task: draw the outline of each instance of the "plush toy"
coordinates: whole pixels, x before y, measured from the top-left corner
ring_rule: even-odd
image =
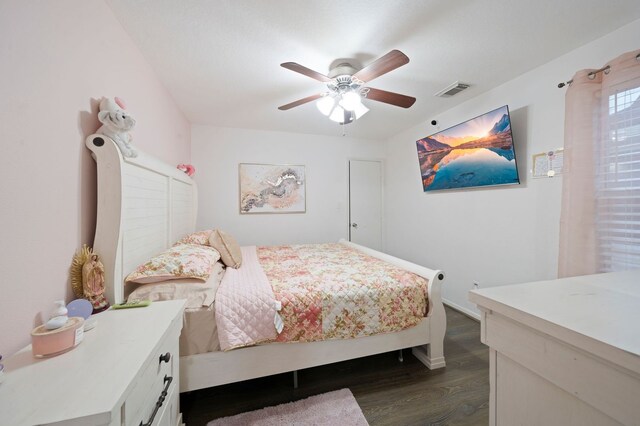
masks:
[[[131,144],[132,136],[128,133],[135,125],[135,120],[125,111],[125,106],[123,101],[117,97],[113,99],[109,98],[104,98],[100,103],[100,110],[98,118],[102,125],[95,133],[103,134],[113,139],[120,149],[123,156],[128,157],[136,157],[138,154]]]
[[[189,176],[191,177],[192,176],[195,174],[195,168],[193,165],[187,164],[179,164],[177,167],[177,168],[185,173]]]

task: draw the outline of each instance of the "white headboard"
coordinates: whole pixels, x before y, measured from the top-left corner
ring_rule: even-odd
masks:
[[[86,145],[92,152],[97,164],[97,179],[98,193],[96,230],[93,248],[100,258],[105,268],[105,279],[106,295],[110,303],[121,303],[125,296],[123,279],[140,264],[167,248],[181,237],[194,231],[197,211],[197,187],[192,179],[173,165],[167,164],[142,152],[135,158],[124,158],[113,140],[101,134],[93,134],[86,138]]]

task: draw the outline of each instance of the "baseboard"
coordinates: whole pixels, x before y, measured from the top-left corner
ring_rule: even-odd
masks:
[[[480,322],[481,320],[480,315],[477,313],[467,308],[465,308],[452,302],[448,300],[443,298],[442,300],[443,304],[444,304],[453,309],[467,316],[476,321]]]

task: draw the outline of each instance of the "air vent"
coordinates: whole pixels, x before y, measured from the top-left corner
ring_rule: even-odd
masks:
[[[450,97],[470,87],[470,85],[468,84],[457,81],[452,84],[448,86],[434,95],[438,97]]]

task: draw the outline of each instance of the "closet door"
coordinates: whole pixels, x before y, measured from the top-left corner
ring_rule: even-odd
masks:
[[[382,250],[382,162],[377,160],[349,160],[349,240],[355,243],[377,250]]]

